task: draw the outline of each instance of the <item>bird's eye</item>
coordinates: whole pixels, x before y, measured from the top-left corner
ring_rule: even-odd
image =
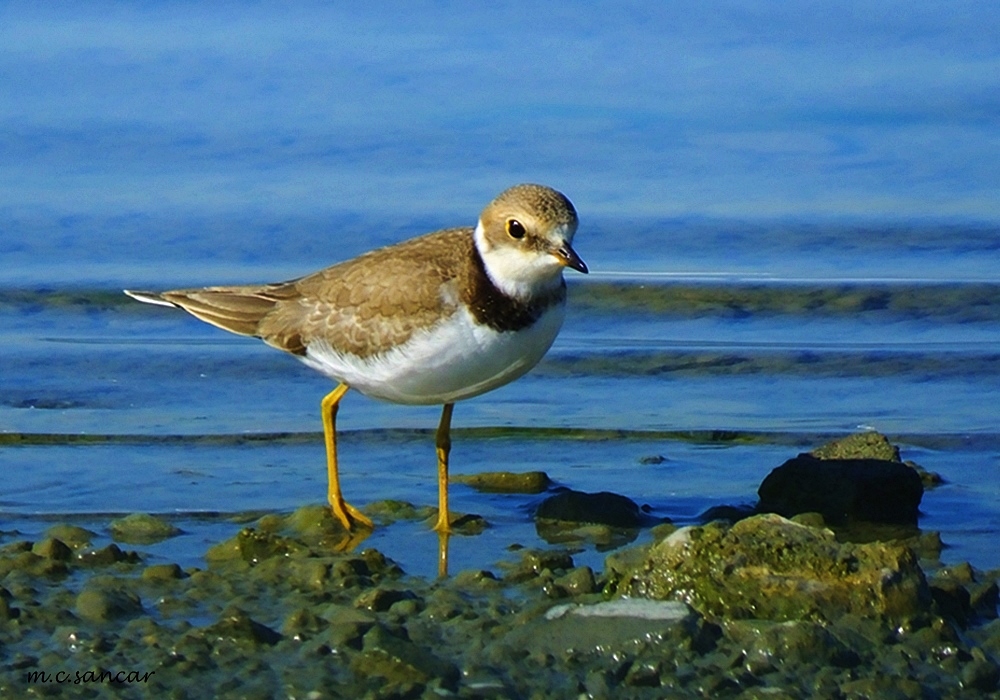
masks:
[[[520,239],[525,236],[526,232],[525,228],[522,223],[515,219],[509,219],[506,223],[506,231],[513,239]]]

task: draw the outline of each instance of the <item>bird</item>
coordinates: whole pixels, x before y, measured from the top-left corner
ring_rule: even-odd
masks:
[[[206,287],[158,292],[123,290],[131,298],[150,304],[180,308],[203,321],[235,334],[256,337],[338,382],[320,402],[328,471],[327,499],[334,515],[348,532],[375,528],[371,519],[344,499],[340,486],[336,426],[339,402],[350,389],[379,400],[408,405],[442,405],[442,411],[435,438],[438,473],[438,516],[433,528],[444,536],[451,531],[448,498],[450,434],[454,404],[503,386],[530,371],[551,347],[564,321],[566,299],[565,267],[587,274],[588,267],[571,245],[579,224],[575,207],[563,193],[539,184],[519,184],[503,191],[484,207],[475,226],[443,229],[371,251],[303,277],[280,283]]]

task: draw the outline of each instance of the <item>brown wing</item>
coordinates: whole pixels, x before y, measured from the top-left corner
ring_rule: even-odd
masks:
[[[234,333],[259,337],[270,345],[295,354],[304,354],[308,344],[321,339],[337,350],[365,357],[377,354],[388,346],[405,342],[417,329],[429,327],[454,310],[459,295],[455,286],[463,261],[473,254],[472,230],[465,228],[440,231],[371,252],[299,279],[277,284],[216,287],[171,291],[160,293],[126,292],[141,301],[178,306],[200,319]]]
[[[300,335],[304,345],[320,339],[338,350],[365,357],[377,354],[392,346],[405,342],[416,331],[433,325],[456,308],[459,294],[455,287],[461,266],[472,253],[473,242],[471,229],[450,229],[419,237],[399,244],[367,253],[355,259],[291,282],[299,296],[297,300],[280,303],[260,324],[259,333],[266,342],[276,346],[275,340],[294,328]]]

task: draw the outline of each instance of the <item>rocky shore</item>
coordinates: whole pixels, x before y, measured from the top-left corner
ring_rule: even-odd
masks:
[[[141,514],[110,521],[104,534],[71,525],[55,525],[33,542],[5,532],[0,547],[0,697],[333,698],[1000,698],[1000,624],[997,614],[999,572],[981,572],[966,564],[944,567],[939,560],[941,539],[916,527],[920,497],[937,479],[907,463],[882,436],[864,434],[789,460],[764,481],[756,510],[683,528],[654,522],[619,496],[554,490],[537,515],[540,531],[570,533],[599,542],[625,543],[635,529],[653,527],[653,543],[614,549],[600,572],[574,563],[571,549],[521,550],[517,561],[490,571],[463,571],[436,581],[410,576],[373,548],[355,552],[324,507],[308,506],[286,515],[268,515],[205,551],[203,568],[148,562],[142,546],[177,534],[171,523]],[[521,488],[511,474],[475,479],[484,490]],[[423,510],[382,503],[375,517],[425,517]],[[543,475],[531,474],[524,489],[551,489]]]

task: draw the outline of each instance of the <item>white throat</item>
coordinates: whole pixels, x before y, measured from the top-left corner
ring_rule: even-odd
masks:
[[[494,245],[487,240],[481,220],[475,229],[474,238],[476,247],[483,261],[487,273],[495,285],[508,296],[526,300],[544,292],[554,289],[560,285],[563,266],[553,255],[532,250],[523,250],[513,245]]]

